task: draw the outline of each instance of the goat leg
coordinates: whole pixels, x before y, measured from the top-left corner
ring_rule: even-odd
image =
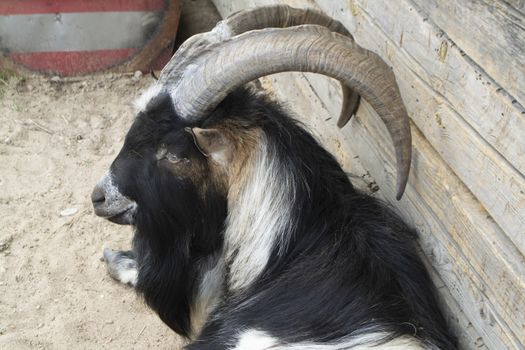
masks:
[[[138,266],[136,260],[134,251],[121,251],[104,248],[103,253],[103,259],[106,264],[107,271],[111,277],[120,282],[135,287],[137,283],[138,275]]]

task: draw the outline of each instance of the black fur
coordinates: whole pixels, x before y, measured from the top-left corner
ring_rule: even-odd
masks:
[[[416,234],[390,209],[378,200],[356,191],[335,159],[318,144],[316,140],[276,104],[240,88],[228,97],[200,127],[210,127],[233,119],[248,128],[261,128],[268,139],[272,155],[295,180],[296,201],[291,219],[296,223],[294,231],[287,232],[288,240],[284,254],[277,254],[277,246],[262,275],[248,288],[240,293],[229,293],[226,279],[223,300],[212,314],[199,337],[188,349],[223,349],[234,342],[240,329],[257,328],[285,342],[334,342],[347,336],[373,331],[386,332],[391,336],[414,335],[425,343],[433,344],[442,349],[455,349],[455,342],[439,309],[434,286],[416,250]],[[138,290],[171,328],[184,336],[190,333],[190,306],[195,297],[197,280],[205,265],[220,254],[222,248],[224,223],[227,211],[225,195],[211,185],[203,199],[192,179],[177,178],[160,166],[154,155],[160,143],[167,143],[179,153],[204,166],[206,162],[182,128],[187,125],[175,115],[167,96],[160,96],[148,106],[148,112],[139,116],[127,136],[123,150],[112,166],[120,190],[139,204],[134,242],[139,268]]]
[[[205,159],[194,147],[192,139],[183,129],[184,124],[174,117],[173,110],[168,95],[159,96],[149,104],[148,112],[139,115],[128,133],[122,151],[111,166],[120,191],[138,203],[140,210],[136,213],[135,222],[136,230],[133,241],[133,248],[136,254],[139,271],[137,290],[144,295],[146,301],[159,315],[164,322],[179,334],[186,336],[190,335],[190,308],[195,292],[195,283],[200,273],[201,265],[207,265],[210,258],[221,248],[222,242],[220,234],[226,213],[226,205],[225,198],[219,197],[213,187],[209,188],[204,199],[200,196],[194,183],[189,178],[177,178],[155,158],[155,154],[159,144],[165,144],[182,157],[187,157],[193,162],[205,164]]]

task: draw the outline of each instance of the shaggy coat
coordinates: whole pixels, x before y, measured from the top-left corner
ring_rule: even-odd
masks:
[[[111,177],[121,194],[135,202],[133,252],[138,270],[136,288],[166,324],[178,333],[194,340],[186,349],[361,349],[377,345],[397,349],[420,348],[455,349],[455,341],[439,308],[434,286],[417,252],[416,233],[383,203],[354,189],[338,162],[296,121],[277,103],[247,89],[238,89],[223,101],[210,117],[194,126],[175,115],[170,96],[161,94],[152,100],[138,116],[128,134],[122,150],[111,167]],[[231,154],[222,158],[205,154],[185,127],[214,128],[222,130],[231,144]]]

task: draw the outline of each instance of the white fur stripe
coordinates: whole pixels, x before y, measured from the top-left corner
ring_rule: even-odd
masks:
[[[147,105],[153,97],[154,97],[158,94],[159,94],[162,89],[161,85],[160,85],[156,83],[152,85],[147,89],[135,100],[133,104],[135,109],[135,113],[137,113],[145,111]]]
[[[353,337],[349,339],[338,342],[325,344],[304,342],[301,343],[285,344],[280,343],[278,339],[273,337],[262,331],[254,329],[245,331],[239,336],[238,341],[232,350],[344,350],[348,349],[357,350],[422,350],[426,349],[418,340],[412,337],[400,337],[380,345],[375,344],[386,336],[384,333],[374,333]]]
[[[222,286],[224,279],[224,264],[221,258],[215,266],[207,270],[202,275],[195,300],[191,308],[192,337],[196,338],[207,320],[209,315],[215,308],[219,302],[219,300],[222,295]]]
[[[277,339],[271,337],[264,332],[253,329],[242,333],[234,349],[235,350],[258,350],[273,349],[273,347],[277,345]]]
[[[294,223],[291,213],[294,201],[294,188],[293,179],[276,157],[269,153],[267,142],[262,135],[256,153],[244,167],[248,172],[241,175],[243,183],[240,187],[242,191],[237,198],[229,198],[229,211],[225,234],[226,252],[226,261],[230,263],[230,275],[229,286],[233,291],[246,287],[258,277],[266,266],[272,250],[278,245],[282,250],[286,248],[288,238],[285,233],[291,233]]]

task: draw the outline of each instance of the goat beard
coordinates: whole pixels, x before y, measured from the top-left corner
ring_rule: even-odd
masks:
[[[203,266],[208,257],[216,256],[222,248],[222,229],[226,216],[226,199],[221,197],[212,187],[203,200],[197,200],[196,190],[188,183],[183,185],[187,191],[181,195],[180,186],[171,182],[158,181],[160,191],[147,191],[149,199],[143,198],[147,212],[139,210],[136,217],[136,229],[133,241],[133,248],[135,252],[139,271],[136,289],[144,298],[147,303],[172,330],[185,337],[191,337],[191,309],[197,292],[199,277],[203,272]],[[168,193],[179,193],[179,197],[176,201]]]

